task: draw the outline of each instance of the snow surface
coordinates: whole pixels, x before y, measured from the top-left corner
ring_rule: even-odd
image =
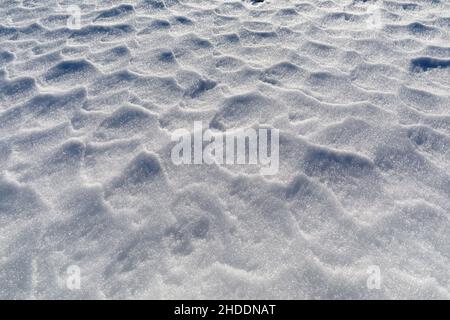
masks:
[[[283,0],[249,1],[200,0],[78,1],[34,0],[0,0],[0,298],[12,299],[67,298],[185,298],[302,298],[389,298],[450,299],[450,3],[445,0]],[[275,176],[261,176],[255,168],[243,165],[173,165],[170,156],[172,132],[183,127],[191,131],[195,120],[224,130],[264,125],[280,129],[280,170]],[[79,290],[69,290],[65,285],[67,267],[79,266],[82,280]],[[77,4],[81,9],[81,29],[68,28],[67,6]],[[369,266],[380,266],[381,289],[367,288]]]

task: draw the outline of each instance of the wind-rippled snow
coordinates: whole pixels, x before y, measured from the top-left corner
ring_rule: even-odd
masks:
[[[243,1],[191,0],[92,1],[0,0],[0,299],[74,298],[187,298],[295,298],[299,299],[348,298],[450,298],[450,2],[442,0],[338,1],[315,0]],[[276,176],[264,177],[251,166],[173,165],[170,157],[172,132],[183,127],[192,131],[195,120],[224,130],[264,125],[280,129],[280,170]],[[81,271],[81,290],[69,290],[64,285],[67,267],[77,265]],[[65,7],[78,4],[81,10],[81,29],[68,28],[70,17]],[[381,289],[367,288],[368,266],[380,266]]]

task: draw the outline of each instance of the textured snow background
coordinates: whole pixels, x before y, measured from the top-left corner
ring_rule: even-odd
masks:
[[[439,298],[450,299],[450,3],[443,0],[362,1],[274,0],[264,2],[200,0],[76,1],[34,0],[0,0],[0,298]],[[170,133],[179,128],[192,129],[196,120],[212,127],[226,129],[265,125],[280,129],[280,172],[273,177],[259,177],[258,170],[247,166],[173,166],[170,157]],[[81,289],[70,291],[64,285],[67,267],[73,264],[81,267]],[[64,8],[77,3],[82,11],[81,30],[67,28],[68,16]],[[368,266],[379,265],[382,279],[380,291],[366,288]],[[369,9],[378,6],[383,23],[378,30]]]

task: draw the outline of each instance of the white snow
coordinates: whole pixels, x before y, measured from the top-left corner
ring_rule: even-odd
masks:
[[[273,0],[258,1],[194,0],[22,0],[0,0],[0,298],[7,299],[131,299],[210,299],[223,298],[323,299],[327,298],[450,299],[450,3],[445,0]],[[196,120],[218,130],[232,130],[263,126],[280,129],[279,173],[262,177],[253,165],[174,165],[171,160],[171,134],[179,128],[191,131]],[[70,265],[79,267],[81,278],[79,290],[66,285]],[[380,289],[367,287],[371,265],[380,267]]]

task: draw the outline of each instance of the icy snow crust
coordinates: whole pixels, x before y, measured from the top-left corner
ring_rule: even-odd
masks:
[[[444,0],[336,1],[309,0],[223,1],[212,0],[72,1],[36,0],[0,0],[0,298],[364,298],[450,298],[450,3]],[[172,131],[182,128],[192,131],[194,120],[221,130],[265,126],[280,129],[280,170],[276,176],[264,177],[253,166],[173,165],[170,156]],[[66,269],[73,264],[81,269],[81,290],[69,290],[65,285]],[[68,29],[67,6],[76,4],[81,8],[81,30]],[[369,291],[367,284],[369,265],[381,268],[381,288]],[[372,18],[374,5],[383,23]]]

